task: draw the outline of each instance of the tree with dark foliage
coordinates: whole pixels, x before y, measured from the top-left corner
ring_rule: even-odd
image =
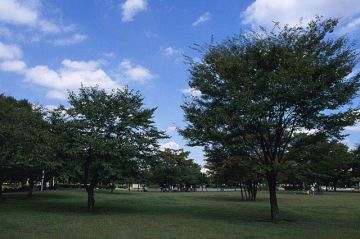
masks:
[[[330,35],[338,24],[338,19],[325,19],[317,18],[305,26],[285,27],[269,32],[247,33],[232,37],[219,44],[213,44],[197,47],[201,55],[201,61],[190,61],[190,77],[189,86],[201,92],[200,96],[191,98],[182,107],[189,125],[180,133],[189,139],[189,144],[211,147],[219,145],[224,148],[237,146],[247,152],[249,157],[260,162],[265,170],[270,195],[271,221],[276,223],[279,212],[276,191],[279,173],[286,162],[285,154],[296,130],[303,129],[316,129],[334,137],[341,137],[341,132],[345,126],[353,124],[358,114],[355,109],[343,108],[355,97],[359,87],[360,74],[352,71],[358,60],[358,53],[345,37],[334,38]]]
[[[109,178],[113,179],[122,174],[127,165],[133,165],[147,157],[156,154],[158,150],[158,145],[157,140],[165,137],[163,132],[157,130],[152,119],[155,108],[151,109],[147,109],[143,107],[143,99],[138,93],[127,89],[128,88],[114,90],[110,93],[96,87],[81,87],[78,94],[71,92],[69,96],[69,108],[61,107],[53,113],[51,122],[58,132],[62,130],[65,144],[63,150],[67,153],[68,157],[67,165],[76,179],[80,181],[84,186],[88,195],[88,211],[93,211],[95,202],[94,195],[94,190],[98,183]]]

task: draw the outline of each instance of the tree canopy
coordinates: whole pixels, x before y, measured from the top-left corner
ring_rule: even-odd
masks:
[[[67,139],[63,149],[67,154],[68,161],[67,164],[77,179],[81,181],[88,193],[88,210],[93,212],[95,203],[94,196],[94,188],[101,181],[109,177],[119,177],[129,164],[139,163],[143,160],[156,154],[158,149],[157,139],[165,137],[164,133],[157,130],[152,119],[155,108],[149,109],[144,108],[143,103],[143,99],[139,93],[130,90],[126,88],[114,90],[110,93],[96,87],[81,87],[78,93],[70,92],[69,99],[70,108],[60,107],[52,116],[52,122],[57,129],[64,132],[63,136]]]
[[[330,35],[338,24],[338,19],[325,19],[317,18],[305,26],[287,26],[271,31],[253,32],[237,35],[219,43],[213,43],[198,47],[201,57],[200,61],[189,61],[190,73],[189,86],[201,92],[200,96],[191,98],[182,106],[188,124],[181,134],[189,139],[189,145],[201,145],[210,149],[220,146],[228,150],[231,154],[236,155],[240,152],[246,152],[249,158],[255,159],[262,163],[269,187],[271,211],[271,219],[275,223],[279,212],[276,195],[276,186],[278,175],[286,161],[285,154],[296,130],[315,129],[334,137],[341,137],[341,132],[345,126],[353,124],[359,113],[353,108],[345,108],[356,95],[359,88],[360,73],[352,71],[358,60],[358,54],[346,37],[334,37]]]

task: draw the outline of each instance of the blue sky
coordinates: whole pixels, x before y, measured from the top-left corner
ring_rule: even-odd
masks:
[[[356,0],[255,0],[226,0],[199,1],[183,0],[79,0],[75,1],[53,0],[0,0],[0,92],[20,98],[26,98],[33,102],[51,107],[61,104],[66,104],[66,89],[75,90],[81,85],[98,85],[108,90],[126,85],[141,92],[148,107],[159,107],[154,117],[158,128],[167,131],[172,138],[162,141],[163,147],[179,148],[185,146],[186,142],[176,133],[175,128],[184,126],[183,113],[180,106],[186,96],[198,93],[187,86],[188,74],[183,55],[198,57],[190,47],[195,43],[208,43],[212,36],[218,41],[241,31],[256,30],[258,26],[271,27],[273,21],[292,24],[299,23],[301,18],[303,25],[318,14],[327,17],[341,17],[341,23],[335,35],[346,34],[356,42],[360,42],[360,2]],[[346,133],[350,134],[344,142],[351,146],[360,143],[360,124],[347,128]],[[196,162],[203,164],[202,148],[187,148]],[[355,99],[355,105],[359,105],[359,99]]]

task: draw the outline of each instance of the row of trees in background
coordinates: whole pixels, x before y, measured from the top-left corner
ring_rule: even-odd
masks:
[[[34,182],[41,174],[42,170],[46,170],[50,172],[55,172],[56,168],[61,164],[57,161],[53,159],[55,153],[50,149],[54,143],[54,139],[50,131],[50,123],[44,120],[45,115],[41,108],[30,104],[27,100],[22,100],[18,101],[12,97],[0,95],[0,195],[2,192],[2,186],[4,181],[24,181],[28,180],[29,186],[29,195],[31,195]]]
[[[69,107],[62,106],[52,111],[46,111],[40,107],[34,106],[25,100],[18,101],[12,97],[0,95],[0,193],[4,181],[24,182],[28,180],[29,195],[31,195],[34,181],[39,181],[43,170],[46,171],[47,178],[55,176],[69,179],[72,183],[81,183],[88,193],[88,210],[93,212],[95,203],[94,190],[99,184],[113,184],[127,178],[137,179],[141,182],[157,183],[163,187],[169,188],[175,186],[185,190],[189,190],[199,183],[201,178],[200,167],[187,157],[189,153],[181,150],[167,150],[162,153],[159,149],[158,140],[166,137],[164,132],[157,130],[152,119],[155,109],[147,109],[143,107],[143,99],[139,93],[127,89],[113,90],[110,94],[96,87],[82,87],[77,94],[73,92],[69,94]]]

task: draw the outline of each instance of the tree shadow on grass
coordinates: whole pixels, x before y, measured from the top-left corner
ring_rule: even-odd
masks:
[[[35,194],[33,198],[29,199],[24,195],[10,195],[5,201],[4,208],[11,213],[12,207],[17,207],[16,210],[33,213],[48,213],[66,216],[78,215],[91,217],[96,216],[110,216],[133,215],[135,218],[140,217],[148,217],[152,218],[163,217],[170,217],[188,220],[203,220],[211,222],[225,222],[230,224],[243,225],[251,224],[266,225],[271,225],[269,218],[270,210],[265,197],[259,198],[259,201],[252,202],[240,201],[238,195],[203,195],[199,196],[182,194],[179,198],[174,194],[164,194],[160,196],[153,194],[143,194],[120,192],[112,193],[96,192],[95,197],[96,201],[94,214],[86,212],[87,201],[86,192],[81,193],[77,192],[51,194]],[[304,222],[304,218],[300,218],[280,208],[281,210],[280,219],[280,225],[310,224],[317,221],[315,218]],[[341,227],[341,225],[330,225],[332,226]],[[127,197],[132,194],[134,197]]]
[[[260,197],[255,200],[257,201],[252,201],[242,200],[241,195],[239,194],[237,195],[230,195],[232,196],[226,195],[211,195],[199,197],[197,196],[189,196],[194,200],[199,201],[203,200],[204,201],[212,201],[223,202],[242,203],[248,203],[267,202],[269,199],[265,197]]]

